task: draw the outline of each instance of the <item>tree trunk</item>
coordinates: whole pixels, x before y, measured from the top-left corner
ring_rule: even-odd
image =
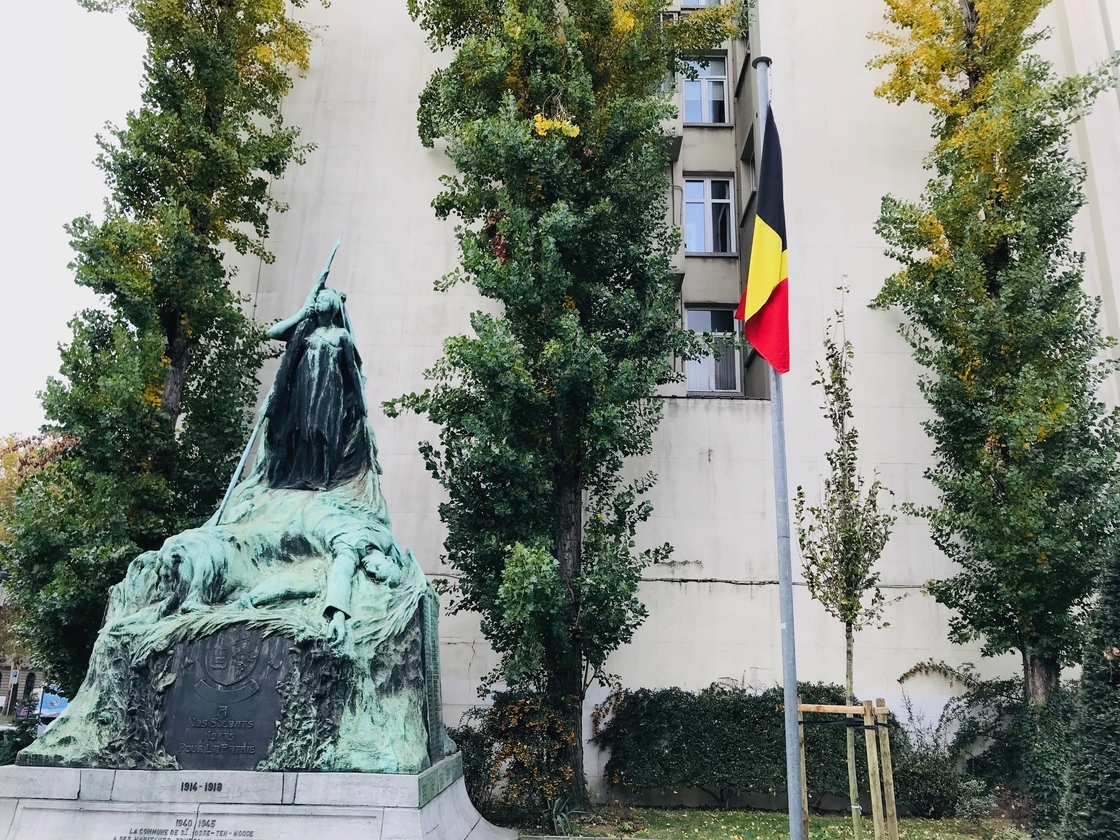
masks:
[[[1053,690],[1058,685],[1061,669],[1060,662],[1054,658],[1040,656],[1028,645],[1023,647],[1024,685],[1025,695],[1028,702],[1039,704],[1045,703]]]
[[[170,417],[172,430],[176,427],[182,408],[182,399],[187,371],[190,363],[192,346],[181,314],[177,313],[174,323],[167,331],[168,342],[166,352],[170,362],[170,369],[161,394],[161,409]]]
[[[846,747],[850,806],[852,815],[854,840],[861,840],[861,811],[859,803],[859,795],[856,760],[855,731],[850,725],[846,730]],[[854,630],[851,622],[845,622],[846,653],[846,670],[845,679],[846,701],[847,705],[855,705],[854,685]]]
[[[1040,829],[1040,836],[1062,836],[1053,831],[1061,822],[1069,781],[1067,773],[1070,756],[1069,744],[1062,737],[1054,738],[1054,725],[1046,705],[1060,678],[1060,661],[1054,658],[1040,656],[1030,645],[1024,645],[1024,690],[1027,707],[1021,722],[1019,737],[1022,748],[1022,775],[1025,791],[1033,809],[1032,823]],[[1115,836],[1110,833],[1090,835],[1094,837]]]
[[[582,650],[579,626],[580,606],[576,587],[572,585],[580,576],[582,563],[582,474],[579,468],[566,468],[562,465],[556,476],[553,493],[556,529],[555,555],[558,561],[560,576],[572,593],[572,603],[568,619],[568,650],[553,660],[548,686],[550,695],[563,712],[573,737],[561,750],[561,761],[572,770],[567,804],[570,809],[583,809],[588,803],[584,770],[583,709],[584,685]],[[563,451],[563,431],[559,428],[554,434],[557,452]]]

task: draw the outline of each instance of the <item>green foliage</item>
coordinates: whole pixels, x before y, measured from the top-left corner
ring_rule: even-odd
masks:
[[[930,582],[930,592],[953,611],[949,636],[959,644],[981,639],[985,656],[1017,650],[1023,655],[1027,692],[1040,702],[1057,682],[1061,664],[1078,660],[1084,612],[1117,518],[1116,461],[1120,441],[1116,419],[1095,396],[1102,381],[1115,367],[1102,353],[1112,344],[1097,328],[1098,303],[1082,289],[1083,257],[1071,248],[1072,221],[1083,204],[1084,167],[1069,155],[1070,127],[1086,113],[1097,94],[1114,84],[1109,66],[1085,76],[1058,79],[1048,63],[1026,52],[1041,36],[1027,34],[1043,2],[890,0],[890,19],[902,28],[891,51],[878,62],[893,72],[881,95],[899,103],[911,97],[933,106],[935,146],[927,164],[935,173],[918,203],[885,197],[877,229],[903,268],[886,282],[875,303],[900,308],[908,320],[900,329],[926,373],[919,384],[935,415],[926,425],[938,461],[926,473],[939,492],[939,504],[914,509],[928,519],[935,544],[961,568],[953,578]]]
[[[892,755],[897,801],[905,813],[919,817],[938,819],[961,814],[961,806],[969,780],[962,777],[955,767],[945,743],[932,732],[908,729],[906,738],[896,745],[892,742]]]
[[[279,102],[291,86],[290,68],[306,69],[310,39],[305,27],[290,17],[284,0],[204,0],[190,4],[134,0],[84,4],[91,8],[125,7],[133,24],[147,37],[142,106],[101,140],[99,163],[111,192],[102,220],[82,216],[70,224],[76,281],[100,294],[103,307],[82,312],[72,321],[73,337],[62,353],[61,379],[51,379],[42,397],[49,430],[72,442],[64,455],[21,484],[12,510],[4,515],[8,536],[0,547],[0,559],[13,572],[12,594],[24,613],[23,630],[38,660],[48,667],[71,697],[83,677],[109,586],[122,577],[128,560],[140,551],[157,548],[165,536],[200,522],[214,510],[244,440],[257,388],[256,373],[264,354],[262,331],[241,313],[240,301],[229,288],[222,250],[229,247],[270,259],[264,247],[269,213],[285,209],[269,196],[269,184],[307,149],[297,144],[298,130],[283,124]]]
[[[685,69],[685,61],[737,33],[738,6],[716,6],[665,22],[666,0],[513,0],[499,4],[459,0],[410,0],[409,8],[435,48],[453,50],[449,65],[433,74],[421,96],[418,120],[423,143],[443,139],[458,174],[445,178],[433,205],[439,218],[455,217],[462,263],[438,287],[470,281],[501,313],[472,315],[473,335],[448,338],[442,359],[428,372],[429,390],[387,403],[386,411],[417,410],[441,427],[439,445],[421,446],[428,468],[449,493],[439,513],[448,527],[447,558],[459,573],[456,608],[481,612],[483,631],[502,659],[496,677],[528,690],[543,690],[581,728],[581,701],[590,679],[609,680],[602,668],[609,653],[628,640],[646,614],[636,595],[642,567],[666,557],[671,549],[635,550],[636,527],[650,517],[650,475],[627,484],[620,475],[626,457],[647,455],[662,411],[655,389],[676,377],[673,360],[697,352],[696,340],[679,322],[676,291],[668,268],[679,237],[667,222],[667,137],[662,125],[673,111],[662,86],[666,73]],[[582,740],[578,737],[565,760],[573,771],[572,804],[582,802]]]
[[[1052,691],[1044,703],[1030,702],[1025,705],[1019,740],[1024,749],[1022,790],[1029,798],[1031,830],[1038,836],[1064,838],[1062,834],[1056,832],[1060,827],[1070,783],[1069,769],[1073,756],[1070,740],[1075,696],[1061,687]]]
[[[0,546],[10,542],[12,537],[5,524],[14,509],[16,492],[23,482],[62,456],[76,441],[59,436],[39,434],[28,437],[12,435],[0,440]],[[0,593],[0,658],[18,662],[30,658],[30,651],[18,632],[22,616],[21,607]],[[0,569],[0,585],[8,578],[7,569]]]
[[[611,753],[604,772],[608,782],[632,793],[687,787],[703,791],[723,808],[739,794],[780,794],[784,792],[785,762],[781,688],[772,688],[760,694],[715,685],[695,694],[678,689],[621,691],[596,710],[596,743]],[[897,803],[902,812],[919,817],[942,819],[956,815],[980,818],[990,811],[994,795],[1008,803],[1025,787],[1023,756],[1014,746],[1022,741],[1021,728],[1028,723],[1020,684],[995,682],[979,680],[971,670],[952,671],[953,678],[968,685],[963,696],[951,702],[940,719],[931,726],[910,712],[902,723],[892,717],[889,722]],[[811,724],[806,727],[806,764],[811,803],[829,795],[848,799],[848,772],[844,727]],[[1070,690],[1063,689],[1055,698],[1047,743],[1059,749],[1068,736]],[[801,702],[846,704],[844,688],[833,684],[800,684]],[[865,797],[868,787],[862,729],[857,729],[857,785]],[[945,666],[927,664],[914,670],[942,672]],[[840,720],[833,717],[806,715],[809,720]]]
[[[937,722],[932,724],[916,714],[908,698],[903,701],[907,719],[904,725],[906,736],[898,746],[892,746],[896,787],[906,812],[914,816],[936,819],[957,816],[971,823],[978,830],[980,821],[991,815],[996,805],[994,792],[1007,790],[1008,773],[996,774],[995,781],[978,778],[961,769],[978,753],[987,754],[996,740],[987,735],[995,732],[995,728],[978,725],[975,707],[950,705]],[[940,666],[920,666],[909,673],[940,671]],[[982,690],[987,684],[979,682],[975,688]]]
[[[494,768],[495,745],[485,725],[488,708],[477,707],[466,712],[458,727],[448,727],[447,733],[457,747],[463,758],[463,775],[469,799],[484,817],[490,818],[494,816],[495,792],[500,780],[500,768]]]
[[[973,828],[979,830],[984,820],[992,815],[996,809],[995,797],[988,792],[982,782],[975,779],[966,779],[961,782],[960,789],[961,795],[956,808],[956,814]]]
[[[687,808],[620,808],[612,807],[577,821],[587,828],[579,833],[585,836],[639,837],[648,840],[781,840],[789,834],[788,816],[784,811],[766,812],[755,810],[722,810]],[[1030,836],[1009,826],[1002,820],[989,820],[978,833],[972,825],[962,825],[961,821],[902,818],[900,822],[900,836],[906,840],[1031,840]],[[853,840],[852,822],[849,816],[811,815],[809,837],[813,840]],[[862,821],[862,837],[874,838],[873,822],[866,814]]]
[[[1066,835],[1071,840],[1103,840],[1120,836],[1120,553],[1114,545],[1109,555],[1101,581],[1099,598],[1086,647],[1081,682],[1081,689],[1074,727],[1070,796],[1068,801]]]
[[[785,791],[785,756],[782,688],[771,688],[759,694],[715,684],[695,694],[676,688],[657,690],[642,689],[615,692],[595,713],[597,745],[611,752],[604,773],[608,782],[635,794],[663,788],[689,787],[703,791],[722,807],[727,807],[732,797],[743,794],[777,794]],[[825,795],[848,796],[848,777],[844,726],[811,724],[806,727],[806,763],[811,801],[817,801]],[[802,703],[845,704],[845,691],[841,686],[804,682],[798,685]],[[866,788],[866,759],[861,755],[858,770],[861,788]],[[892,724],[892,739],[901,744],[901,730]]]
[[[25,697],[17,707],[17,713],[13,729],[0,733],[0,766],[14,764],[18,753],[33,742],[37,736],[39,721],[38,710],[32,703],[30,698]]]
[[[795,511],[799,544],[804,563],[803,572],[811,595],[834,617],[843,623],[849,634],[881,619],[885,600],[878,585],[880,575],[874,569],[889,538],[895,518],[892,512],[880,512],[879,493],[886,490],[877,478],[868,486],[858,467],[858,430],[848,422],[853,419],[850,381],[853,352],[852,343],[845,338],[838,344],[834,329],[844,329],[844,312],[839,310],[824,339],[825,365],[817,364],[817,377],[812,384],[821,387],[825,398],[824,411],[833,428],[836,447],[825,454],[831,473],[824,478],[820,506],[808,507],[804,489],[798,486]],[[850,673],[847,686],[851,692]]]
[[[544,548],[529,549],[517,543],[513,549],[503,571],[498,596],[505,608],[501,617],[503,633],[513,640],[504,672],[514,684],[520,684],[535,677],[544,669],[547,649],[565,645],[566,626],[565,621],[569,601],[556,558]]]

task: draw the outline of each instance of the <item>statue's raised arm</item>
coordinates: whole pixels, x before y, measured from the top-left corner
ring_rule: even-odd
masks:
[[[341,235],[333,248],[323,269],[318,276],[312,289],[302,308],[294,315],[278,322],[270,327],[267,334],[270,339],[288,341],[297,324],[312,315],[318,295],[324,288],[332,266],[334,258],[341,244]]]

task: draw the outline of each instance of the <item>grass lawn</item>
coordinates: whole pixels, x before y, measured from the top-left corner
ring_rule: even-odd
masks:
[[[624,809],[601,809],[591,815],[577,818],[572,828],[572,834],[587,836],[610,836],[644,838],[659,840],[780,840],[789,836],[786,814],[749,811],[684,810],[628,808]],[[906,840],[976,840],[988,834],[977,831],[975,826],[964,826],[955,820],[931,820],[907,819],[900,822],[900,836]],[[809,840],[852,840],[853,834],[850,817],[812,817]],[[863,839],[874,840],[873,823],[868,818],[864,822]],[[999,827],[994,822],[989,828]]]

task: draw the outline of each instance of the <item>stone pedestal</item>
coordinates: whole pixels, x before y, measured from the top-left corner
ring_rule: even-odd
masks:
[[[469,840],[515,840],[517,833],[495,827],[482,819],[466,796],[460,755],[451,756],[418,775],[346,773],[221,771],[139,771],[9,766],[0,768],[0,840]]]

